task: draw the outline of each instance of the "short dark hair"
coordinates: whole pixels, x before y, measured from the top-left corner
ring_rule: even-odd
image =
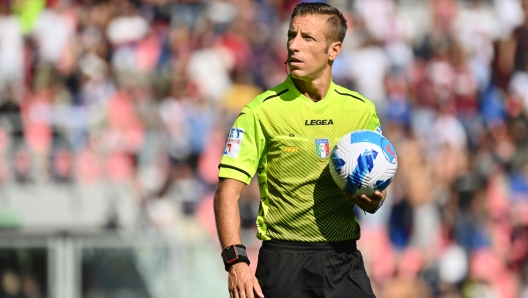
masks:
[[[296,16],[317,15],[328,16],[327,21],[328,29],[325,35],[327,39],[327,43],[338,41],[343,42],[344,38],[346,34],[347,26],[347,22],[343,15],[338,9],[331,5],[325,3],[315,2],[302,2],[296,5],[292,13],[290,23]]]

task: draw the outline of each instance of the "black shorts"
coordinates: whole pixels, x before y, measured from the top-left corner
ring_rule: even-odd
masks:
[[[371,298],[375,297],[371,287],[369,278],[366,273],[361,253],[357,250],[355,241],[351,241],[335,243],[306,243],[270,240],[264,241],[259,252],[256,276],[266,298],[310,298],[314,297],[321,298]]]

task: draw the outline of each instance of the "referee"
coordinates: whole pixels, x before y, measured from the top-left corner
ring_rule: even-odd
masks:
[[[322,3],[299,3],[293,11],[288,32],[288,66],[290,74],[283,83],[261,94],[243,108],[229,133],[219,168],[220,181],[215,194],[214,205],[218,234],[223,249],[221,253],[225,268],[229,272],[228,285],[230,296],[236,298],[257,297],[375,297],[365,270],[361,254],[356,247],[356,240],[360,238],[360,227],[353,211],[355,205],[372,214],[380,207],[386,193],[377,191],[370,197],[343,194],[333,181],[329,170],[330,150],[343,135],[355,130],[364,129],[382,131],[373,103],[356,92],[334,84],[331,78],[332,64],[340,52],[347,27],[345,18],[335,7]],[[257,172],[261,197],[257,223],[257,237],[263,241],[259,253],[256,276],[250,271],[248,258],[240,237],[240,216],[237,202],[244,186],[248,183]]]

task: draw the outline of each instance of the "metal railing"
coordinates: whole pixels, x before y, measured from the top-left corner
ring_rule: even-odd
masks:
[[[90,298],[92,292],[103,293],[103,297],[127,297],[156,298],[177,297],[188,298],[211,297],[228,297],[226,275],[218,261],[216,244],[203,240],[186,243],[178,240],[171,241],[158,232],[118,232],[90,235],[63,234],[59,235],[26,235],[18,233],[0,233],[0,250],[13,249],[45,249],[47,253],[47,292],[45,297],[60,298]]]

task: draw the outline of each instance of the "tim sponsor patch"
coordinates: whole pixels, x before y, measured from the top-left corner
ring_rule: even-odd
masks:
[[[243,140],[244,134],[244,129],[235,127],[233,127],[230,131],[227,139],[223,154],[223,156],[227,156],[235,158],[237,158],[240,150],[241,144]]]

